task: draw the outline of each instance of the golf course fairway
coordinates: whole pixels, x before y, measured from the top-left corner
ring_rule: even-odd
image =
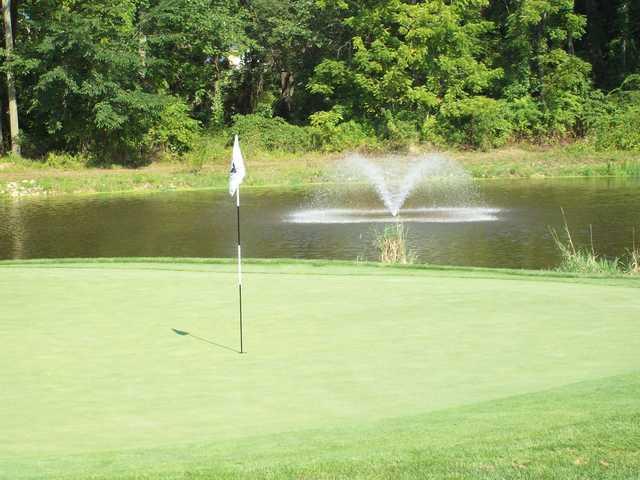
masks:
[[[123,261],[50,261],[0,262],[0,478],[161,478],[166,479],[253,478],[640,478],[640,280],[636,278],[585,278],[543,273],[490,270],[385,267],[334,262],[248,262],[243,282],[245,354],[239,354],[236,267],[231,261]]]

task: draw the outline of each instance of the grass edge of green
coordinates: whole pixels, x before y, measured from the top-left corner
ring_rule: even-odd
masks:
[[[243,264],[250,267],[254,266],[307,267],[318,268],[329,267],[350,267],[368,269],[378,273],[455,273],[481,277],[488,274],[492,278],[508,278],[519,277],[531,279],[541,279],[569,281],[574,280],[591,280],[595,281],[612,280],[620,280],[640,286],[640,277],[623,274],[591,274],[549,270],[536,270],[424,264],[386,264],[378,262],[363,261],[275,258],[244,258]],[[167,257],[100,257],[96,258],[49,258],[0,260],[0,267],[62,267],[83,266],[87,268],[114,265],[136,265],[150,264],[158,266],[201,265],[235,267],[238,261],[234,258]],[[175,268],[166,268],[166,270],[175,270]],[[355,276],[360,272],[354,272]]]

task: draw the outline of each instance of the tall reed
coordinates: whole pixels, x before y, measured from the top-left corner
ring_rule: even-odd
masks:
[[[401,222],[396,224],[386,226],[382,232],[376,232],[374,244],[378,253],[379,261],[383,263],[392,264],[410,264],[415,262],[415,255],[409,249],[407,239],[407,230]]]
[[[640,274],[640,250],[636,247],[634,231],[633,247],[625,259],[616,258],[610,259],[597,253],[594,247],[592,225],[589,226],[590,238],[590,247],[576,246],[563,209],[561,209],[564,225],[562,235],[550,227],[550,233],[561,256],[561,262],[555,270],[566,272],[593,274]]]
[[[637,245],[636,240],[636,231],[634,227],[633,232],[633,238],[632,249],[628,253],[629,258],[628,267],[628,273],[633,274],[640,274],[640,246]]]

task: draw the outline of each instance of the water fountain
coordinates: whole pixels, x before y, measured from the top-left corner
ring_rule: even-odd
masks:
[[[441,154],[366,156],[359,154],[350,154],[337,164],[334,184],[338,186],[321,192],[315,197],[311,207],[292,212],[286,220],[292,223],[369,223],[392,222],[448,223],[495,221],[499,210],[481,205],[477,189],[467,172],[456,162]],[[363,208],[362,194],[356,201],[349,196],[363,188],[374,191],[377,199],[386,208]],[[407,200],[419,191],[421,204],[406,206]]]

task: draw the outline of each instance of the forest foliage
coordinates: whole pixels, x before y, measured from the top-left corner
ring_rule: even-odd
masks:
[[[10,4],[15,47],[11,55],[0,49],[3,137],[8,148],[6,73],[11,72],[15,78],[20,120],[20,142],[23,154],[36,159],[54,151],[89,156],[98,162],[138,165],[165,153],[180,154],[190,149],[199,135],[216,130],[240,131],[248,142],[265,149],[295,151],[390,147],[424,141],[439,146],[487,149],[518,141],[546,143],[585,139],[598,149],[640,150],[640,1],[634,0],[118,0],[13,0]]]

